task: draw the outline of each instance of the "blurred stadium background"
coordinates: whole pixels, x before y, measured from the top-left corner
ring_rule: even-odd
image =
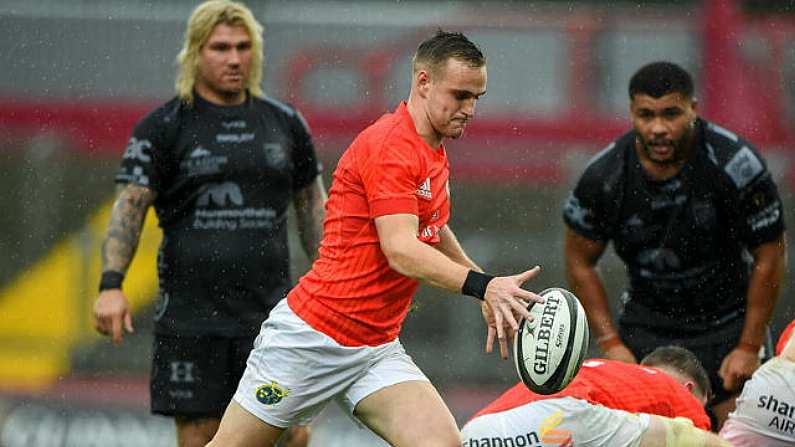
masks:
[[[663,58],[680,63],[695,74],[702,115],[746,136],[763,150],[786,200],[787,219],[792,228],[795,142],[795,6],[792,0],[616,1],[459,1],[455,2],[391,1],[252,1],[247,2],[265,27],[265,91],[295,105],[307,116],[329,179],[339,156],[355,134],[408,94],[409,61],[417,43],[439,26],[465,32],[485,49],[489,68],[488,95],[478,104],[478,116],[463,139],[449,143],[453,182],[453,225],[468,252],[489,271],[507,273],[540,263],[545,272],[530,285],[534,289],[563,285],[561,203],[589,157],[628,128],[626,87],[630,74],[643,63]],[[113,192],[112,177],[133,124],[151,108],[172,96],[176,54],[193,1],[3,0],[0,9],[0,151],[0,395],[0,446],[109,446],[174,445],[172,422],[148,415],[148,377],[152,313],[156,289],[154,262],[159,233],[152,215],[125,287],[134,301],[136,332],[117,348],[95,334],[89,321],[99,274],[99,249]],[[460,422],[516,379],[510,363],[482,353],[485,333],[477,307],[458,297],[422,288],[401,337],[410,353],[439,387]],[[331,408],[318,423],[313,445],[373,445],[379,442]],[[616,299],[623,285],[623,268],[612,255],[601,265],[611,296]],[[773,319],[777,331],[795,315],[790,275]],[[295,254],[295,278],[308,267],[299,250]]]

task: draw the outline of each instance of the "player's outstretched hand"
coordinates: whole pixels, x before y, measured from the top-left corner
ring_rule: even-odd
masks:
[[[120,344],[123,339],[122,325],[128,333],[134,332],[131,316],[129,312],[127,298],[120,289],[109,289],[101,292],[94,305],[94,326],[99,333],[112,336],[112,339],[115,344]]]
[[[482,306],[482,312],[488,327],[486,346],[486,352],[492,353],[495,334],[500,346],[500,354],[503,359],[508,359],[508,340],[513,337],[518,329],[521,318],[532,319],[527,307],[530,302],[543,303],[543,298],[536,294],[520,288],[525,282],[534,277],[540,272],[541,268],[537,266],[517,275],[493,278],[488,284]]]
[[[740,348],[736,348],[727,355],[723,360],[718,373],[723,380],[723,386],[728,391],[738,391],[747,379],[748,380],[756,369],[760,366],[760,362],[758,354]]]

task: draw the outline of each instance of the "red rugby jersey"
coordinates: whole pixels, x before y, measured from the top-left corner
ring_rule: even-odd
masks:
[[[795,320],[793,320],[783,331],[780,337],[777,342],[775,350],[775,355],[780,355],[785,347],[787,342],[789,339],[792,332],[795,327]]]
[[[623,410],[634,413],[640,412],[670,417],[685,417],[693,421],[696,427],[709,430],[711,423],[701,403],[686,388],[671,377],[655,368],[604,359],[590,359],[585,362],[575,378],[565,389],[558,393],[550,395],[541,395],[533,393],[521,382],[510,389],[478,413],[473,417],[505,411],[536,401],[560,397],[572,397],[584,400],[610,408]]]
[[[432,148],[418,135],[405,103],[401,103],[394,113],[385,115],[358,135],[342,156],[334,173],[327,203],[323,238],[318,258],[310,270],[289,293],[287,299],[292,310],[311,326],[346,346],[379,345],[393,340],[397,337],[418,285],[417,281],[402,275],[391,269],[381,249],[374,221],[376,217],[395,214],[413,214],[419,217],[419,240],[429,244],[439,243],[439,231],[449,220],[449,164],[444,147]]]

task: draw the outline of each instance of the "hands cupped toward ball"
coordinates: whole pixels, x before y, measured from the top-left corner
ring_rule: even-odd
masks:
[[[500,354],[503,359],[508,359],[508,342],[516,333],[522,318],[533,320],[527,308],[530,303],[543,303],[543,298],[535,293],[522,289],[521,286],[530,279],[535,277],[542,270],[538,265],[518,275],[497,277],[493,278],[488,284],[481,308],[482,313],[488,327],[485,351],[488,353],[492,352],[495,338],[499,341]]]

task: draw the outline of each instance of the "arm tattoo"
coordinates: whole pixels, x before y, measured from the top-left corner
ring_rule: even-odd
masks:
[[[317,258],[320,244],[323,234],[323,222],[325,215],[325,209],[326,193],[321,179],[319,175],[315,181],[301,190],[295,193],[294,204],[296,212],[297,222],[297,227],[304,251],[309,259],[313,260]]]
[[[106,237],[102,246],[102,272],[110,270],[125,273],[135,253],[143,226],[144,219],[148,209],[154,201],[156,194],[152,189],[140,185],[128,184],[120,187],[111,214],[111,218]]]

